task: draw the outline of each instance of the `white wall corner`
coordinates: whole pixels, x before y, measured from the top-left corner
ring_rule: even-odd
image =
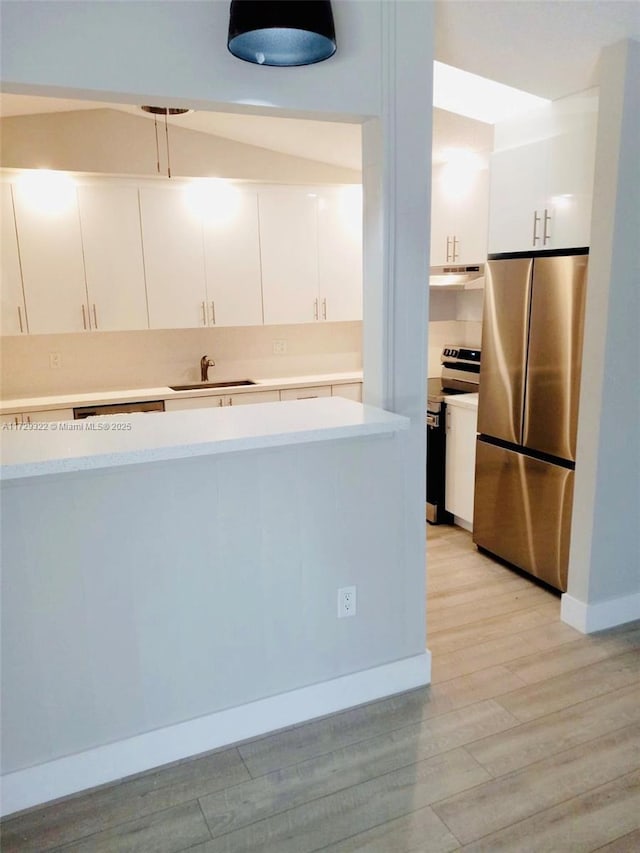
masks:
[[[313,685],[301,688],[163,728],[4,775],[1,779],[1,815],[5,816],[24,809],[173,762],[343,710],[427,685],[431,680],[431,653],[426,649],[424,653]]]
[[[633,594],[613,599],[590,603],[584,602],[567,593],[563,593],[561,601],[561,617],[562,621],[584,634],[588,634],[625,624],[632,621],[640,620],[640,593]]]

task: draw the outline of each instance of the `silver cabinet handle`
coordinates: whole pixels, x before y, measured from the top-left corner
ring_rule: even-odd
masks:
[[[533,232],[533,246],[535,246],[536,242],[541,239],[537,236],[537,226],[540,221],[540,217],[538,215],[537,211],[534,211]]]
[[[214,326],[216,323],[215,304],[213,300],[211,302],[211,322]]]
[[[221,407],[224,405],[222,396],[221,398],[220,396],[218,406]]]
[[[543,245],[547,245],[547,242],[550,241],[551,237],[547,227],[549,222],[551,221],[551,217],[549,214],[547,208],[544,211],[543,237]]]
[[[27,415],[26,418],[26,422],[30,424],[31,422],[31,420],[30,415]]]
[[[460,243],[459,242],[454,234],[453,239],[453,249],[452,256],[451,260],[454,261],[459,257],[459,254],[456,249],[457,243]]]
[[[228,405],[231,406],[233,405],[233,398],[231,397],[229,397],[229,401]]]
[[[17,307],[19,322],[20,332],[22,333],[24,332],[22,316],[21,306],[18,305]]]
[[[201,303],[202,318],[202,322],[205,327],[207,324],[206,310],[205,303],[203,300]]]
[[[20,421],[17,415],[16,417],[15,415],[14,420],[15,425],[19,425]]]
[[[319,319],[319,300],[316,298],[314,301],[314,319],[317,320]]]
[[[94,302],[93,305],[93,309],[94,325],[96,330],[98,329],[98,325],[96,308],[96,304]]]
[[[87,326],[86,315],[85,306],[86,305],[82,304],[82,308],[83,326],[84,330],[87,330]]]
[[[322,303],[323,319],[326,320],[327,318],[327,299],[323,297]]]
[[[446,241],[446,260],[448,263],[451,259],[450,258],[450,238],[451,237],[447,236]]]

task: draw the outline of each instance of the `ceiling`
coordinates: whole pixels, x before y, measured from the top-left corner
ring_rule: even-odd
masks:
[[[555,98],[597,85],[598,58],[603,47],[627,37],[640,39],[640,4],[633,0],[490,0],[436,0],[435,58],[439,61],[546,98]],[[183,127],[298,156],[359,170],[361,166],[360,128],[356,125],[230,113],[195,112],[172,120]],[[442,110],[434,110],[434,159],[438,159],[444,147],[466,146],[476,151],[487,152],[491,149],[492,127]],[[59,111],[112,107],[137,114],[151,121],[153,117],[132,106],[5,94],[0,95],[0,115],[7,116]]]

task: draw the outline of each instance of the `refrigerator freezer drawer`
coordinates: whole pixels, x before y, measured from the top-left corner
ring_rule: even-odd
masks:
[[[572,470],[478,440],[477,445],[473,540],[479,546],[546,582],[558,590],[566,592],[574,474]]]

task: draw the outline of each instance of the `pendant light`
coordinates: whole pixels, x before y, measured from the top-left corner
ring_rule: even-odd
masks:
[[[186,108],[172,108],[144,105],[140,107],[144,111],[154,115],[155,134],[156,142],[157,172],[160,173],[160,159],[159,144],[157,115],[164,116],[164,122],[167,158],[167,176],[171,178],[170,156],[169,135],[167,116],[183,115],[192,111]]]
[[[232,0],[230,10],[228,49],[236,57],[249,62],[271,66],[297,66],[317,63],[331,57],[336,51],[335,30],[330,0],[257,0]]]

